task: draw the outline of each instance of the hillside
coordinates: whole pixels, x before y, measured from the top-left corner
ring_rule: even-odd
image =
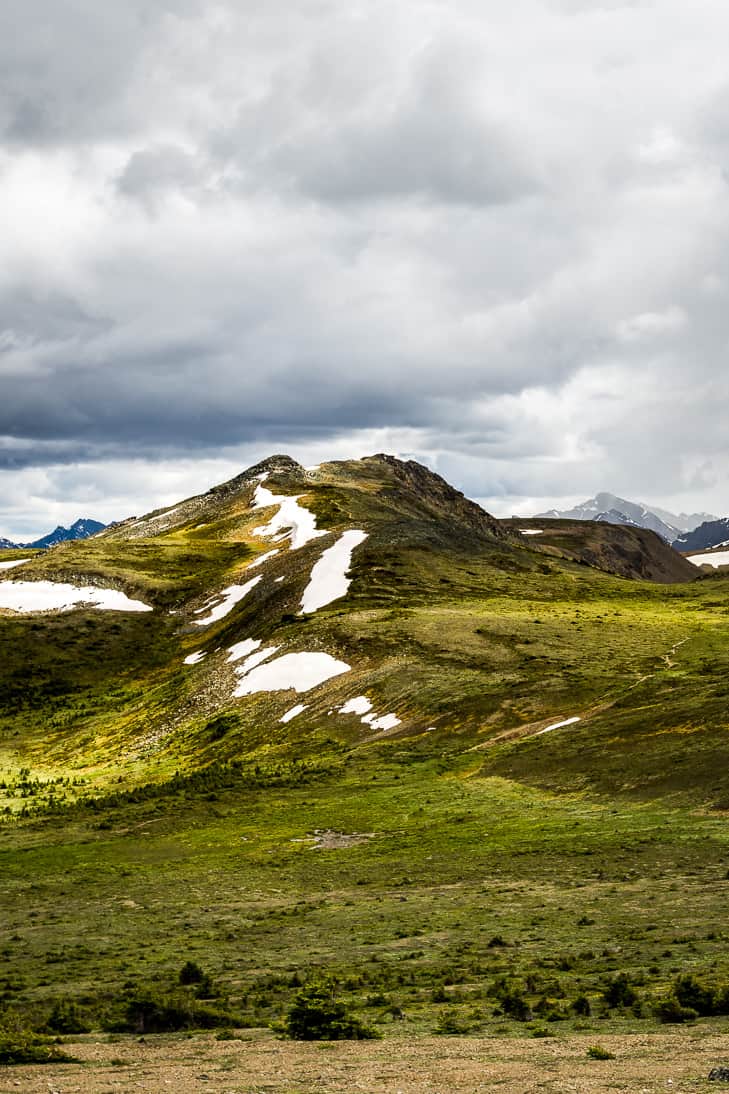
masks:
[[[707,580],[650,532],[601,524],[499,522],[418,464],[382,455],[307,469],[277,455],[206,493],[38,555],[12,551],[0,579],[0,914],[8,932],[5,1005],[36,1029],[103,1028],[117,1036],[201,1024],[261,1027],[282,1017],[303,980],[331,973],[348,1004],[390,1038],[459,1031],[495,1035],[544,1029],[642,1032],[657,1026],[656,1009],[684,970],[718,986],[729,982],[729,961],[723,939],[729,838],[729,740],[726,733],[729,582],[720,575]],[[189,959],[208,979],[181,986],[180,970]],[[634,996],[628,1005],[612,983],[622,973]]]
[[[539,522],[523,519],[513,519],[503,523],[514,531],[528,535],[532,547],[553,556],[578,561],[621,577],[667,584],[695,580],[697,571],[656,532],[641,528],[598,521],[572,520],[543,520]]]

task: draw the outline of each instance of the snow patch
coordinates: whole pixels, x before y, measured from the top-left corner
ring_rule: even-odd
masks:
[[[258,567],[279,553],[279,549],[276,548],[268,552],[267,552],[260,556],[248,565],[246,569],[249,570]]]
[[[306,708],[306,704],[297,704],[285,713],[279,720],[282,723],[287,723],[304,711]]]
[[[334,677],[349,671],[351,667],[325,653],[315,652],[289,653],[253,669],[238,685],[233,693],[236,698],[254,693],[293,689],[299,693],[305,692]]]
[[[233,662],[237,661],[253,652],[261,646],[261,641],[248,638],[232,645],[228,650],[229,655],[227,662]]]
[[[282,533],[277,539],[291,538],[291,548],[296,549],[303,546],[310,541],[327,533],[316,528],[316,518],[311,512],[298,504],[298,499],[301,495],[294,496],[276,495],[258,483],[254,493],[254,508],[263,508],[278,506],[278,511],[266,525],[253,529],[253,534],[264,537],[270,537]]]
[[[21,581],[0,581],[0,607],[23,613],[53,610],[69,611],[79,606],[86,606],[102,610],[137,612],[153,611],[152,607],[140,601],[131,599],[119,590],[89,586],[77,587],[71,584],[46,581],[31,582]]]
[[[206,651],[198,651],[191,654],[184,658],[184,665],[193,665],[199,663],[206,655]]]
[[[686,556],[689,561],[697,566],[708,564],[715,568],[725,565],[729,565],[729,551],[721,551],[710,553],[704,553]]]
[[[349,714],[364,715],[372,710],[372,702],[365,696],[357,696],[344,703],[339,709],[339,713],[344,714]]]
[[[31,561],[31,559],[27,558],[17,560],[0,562],[0,570],[8,570],[15,567],[19,566],[27,562]]]
[[[301,613],[311,613],[345,595],[351,583],[351,579],[346,576],[351,564],[352,551],[367,538],[367,533],[357,529],[344,532],[333,546],[325,550],[312,569],[309,583],[304,591],[301,603]]]
[[[342,714],[354,714],[360,716],[361,723],[369,725],[372,729],[384,731],[394,728],[402,722],[394,713],[379,716],[372,710],[373,704],[366,696],[357,696],[345,702],[337,711]]]
[[[520,531],[522,535],[530,536],[535,535],[543,534],[543,529],[521,529]]]
[[[223,618],[233,609],[262,578],[262,575],[258,575],[243,585],[232,585],[217,595],[223,598],[221,602],[211,610],[209,614],[202,619],[194,621],[195,625],[206,626]],[[212,597],[206,606],[198,610],[195,614],[205,611],[216,597]]]
[[[361,721],[366,724],[370,725],[372,729],[385,731],[396,727],[401,724],[401,720],[395,714],[391,713],[379,717],[374,714],[368,714],[362,717]]]
[[[274,654],[279,650],[280,646],[274,646],[270,647],[266,647],[252,654],[245,659],[241,665],[236,667],[235,671],[239,676],[243,676],[252,670],[262,662]]]
[[[575,716],[553,724],[538,732],[536,735],[541,735],[549,732],[578,722],[581,720],[579,716]]]

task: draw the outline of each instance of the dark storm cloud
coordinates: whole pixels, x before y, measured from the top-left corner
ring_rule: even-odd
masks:
[[[475,495],[515,508],[542,497],[588,495],[600,487],[664,502],[700,491],[683,506],[725,508],[726,448],[719,406],[725,405],[729,245],[727,203],[729,105],[723,51],[729,16],[711,0],[655,6],[649,3],[522,0],[488,10],[474,0],[367,5],[321,0],[242,5],[194,0],[93,4],[88,0],[33,0],[0,13],[0,198],[3,250],[0,283],[0,467],[10,515],[21,503],[90,482],[73,468],[91,467],[121,506],[133,495],[118,484],[122,464],[148,500],[153,467],[166,496],[188,476],[190,455],[213,476],[276,448],[319,459],[383,446],[420,455]]]

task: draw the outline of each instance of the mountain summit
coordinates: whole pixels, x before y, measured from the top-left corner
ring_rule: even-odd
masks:
[[[0,537],[0,549],[43,548],[48,548],[65,541],[80,540],[96,534],[104,529],[107,525],[89,518],[78,518],[69,528],[59,525],[50,533],[31,542],[16,543],[4,538]]]
[[[20,619],[15,654],[23,648],[22,616],[48,612],[35,627],[48,630],[47,650],[56,650],[55,623],[61,613],[117,611],[121,621],[80,632],[69,623],[74,662],[59,661],[38,687],[74,691],[79,672],[86,696],[74,724],[55,747],[73,750],[76,731],[82,736],[101,720],[111,748],[176,752],[184,738],[195,755],[206,748],[205,725],[223,715],[238,728],[214,753],[255,752],[266,739],[290,740],[289,722],[358,743],[363,735],[394,731],[410,736],[432,728],[475,735],[509,722],[510,699],[495,699],[507,678],[526,690],[519,706],[550,718],[554,696],[531,671],[524,676],[526,632],[509,637],[511,603],[521,619],[525,603],[586,597],[596,581],[614,583],[620,596],[622,578],[689,583],[697,574],[695,568],[648,530],[574,521],[527,536],[525,529],[494,518],[435,473],[416,462],[379,454],[362,459],[332,462],[306,469],[286,455],[274,455],[210,490],[168,507],[109,526],[92,537],[57,543],[52,552],[6,563],[0,586],[0,605]],[[112,720],[102,714],[112,680],[126,679]],[[0,690],[11,697],[20,686],[9,657]]]
[[[602,521],[607,523],[632,525],[654,531],[668,543],[672,543],[682,534],[691,530],[703,521],[714,519],[708,514],[702,513],[677,515],[656,507],[649,507],[642,503],[628,500],[607,492],[601,492],[579,505],[567,510],[552,510],[536,515],[534,519],[560,519]]]

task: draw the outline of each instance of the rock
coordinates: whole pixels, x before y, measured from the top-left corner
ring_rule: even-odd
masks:
[[[725,1081],[729,1082],[729,1067],[720,1066],[718,1067],[713,1067],[708,1076],[709,1081]]]

